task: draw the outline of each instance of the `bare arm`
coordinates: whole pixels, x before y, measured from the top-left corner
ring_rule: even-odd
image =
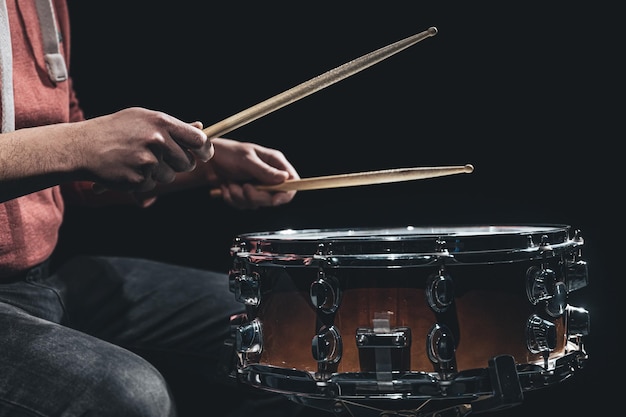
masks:
[[[73,124],[60,124],[42,127],[22,129],[13,132],[0,135],[0,203],[5,201],[61,183],[74,178],[79,178],[82,164],[78,155],[73,152],[79,133],[78,126]]]
[[[163,113],[140,108],[131,108],[109,115],[74,123],[68,123],[23,129],[0,135],[0,202],[68,181],[86,180],[95,182],[107,188],[124,191],[147,191],[155,188],[157,184],[172,182],[178,172],[192,171],[196,164],[196,158],[204,162],[212,157],[213,150],[212,145],[200,129]]]

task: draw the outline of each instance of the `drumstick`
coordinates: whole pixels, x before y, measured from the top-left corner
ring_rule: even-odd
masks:
[[[209,139],[220,136],[292,103],[331,85],[373,65],[407,48],[428,37],[434,36],[438,31],[434,26],[429,29],[386,46],[355,59],[300,84],[246,109],[208,127],[203,130]]]
[[[288,180],[276,185],[256,185],[257,190],[274,191],[293,191],[312,190],[369,185],[397,182],[424,179],[444,176],[462,173],[469,173],[473,172],[474,168],[470,163],[462,166],[419,167],[394,169],[314,177],[302,179]],[[221,197],[221,189],[212,189],[209,194],[213,197]]]

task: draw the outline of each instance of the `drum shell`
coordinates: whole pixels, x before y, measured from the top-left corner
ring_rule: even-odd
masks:
[[[249,312],[250,319],[255,318],[262,324],[263,346],[257,363],[312,372],[319,372],[319,364],[312,353],[312,340],[323,326],[334,325],[341,337],[342,354],[333,366],[336,373],[367,372],[364,363],[365,350],[358,348],[356,340],[357,329],[374,327],[374,318],[386,316],[390,328],[409,328],[411,338],[408,356],[408,371],[421,372],[435,372],[438,365],[432,361],[427,353],[429,342],[428,336],[434,325],[445,325],[452,334],[456,345],[455,358],[455,371],[486,367],[490,358],[503,354],[512,355],[518,364],[543,362],[545,358],[542,354],[532,353],[527,346],[527,331],[529,318],[535,315],[554,324],[556,331],[556,347],[548,353],[550,359],[558,358],[565,353],[567,328],[564,317],[550,317],[542,302],[532,303],[527,296],[527,270],[538,267],[550,268],[560,273],[561,261],[558,257],[539,262],[535,260],[473,264],[427,265],[395,267],[377,267],[321,268],[317,265],[289,266],[243,261],[243,269],[256,274],[260,280],[260,304]],[[443,271],[452,280],[454,291],[453,303],[444,311],[435,311],[429,304],[427,298],[429,280]],[[310,293],[311,285],[321,276],[335,282],[340,296],[337,309],[333,312],[324,312],[312,304]]]

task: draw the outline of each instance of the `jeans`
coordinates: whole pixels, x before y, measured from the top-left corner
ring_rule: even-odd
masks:
[[[0,284],[0,416],[68,416],[182,416],[184,411],[209,416],[219,411],[222,416],[263,415],[262,406],[272,415],[292,415],[300,411],[294,403],[274,395],[252,392],[244,387],[231,387],[222,383],[221,374],[224,341],[230,334],[229,316],[245,311],[244,306],[233,298],[226,275],[147,260],[109,257],[78,257],[66,263],[50,276],[37,267],[22,280]],[[177,400],[190,397],[188,388],[177,388],[176,381],[192,381],[200,401],[192,406]]]

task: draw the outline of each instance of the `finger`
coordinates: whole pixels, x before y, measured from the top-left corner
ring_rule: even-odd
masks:
[[[211,159],[214,155],[214,147],[212,141],[209,139],[207,139],[204,145],[198,149],[190,151],[193,155],[202,161],[206,162]],[[204,129],[203,128],[203,123],[199,121],[195,121],[190,123],[190,125],[200,130]]]
[[[169,133],[172,138],[181,148],[186,150],[190,154],[205,162],[209,160],[213,154],[212,144],[208,139],[206,135],[202,130],[202,123],[197,121],[188,124],[183,122],[173,124],[169,130]]]
[[[249,207],[248,201],[247,201],[242,187],[236,184],[229,184],[225,187],[227,191],[225,199],[230,205],[240,209],[245,209]]]
[[[211,159],[214,155],[214,148],[213,144],[211,140],[207,140],[203,147],[199,149],[191,150],[191,153],[197,157],[199,159],[204,162],[206,162]]]
[[[290,191],[288,192],[279,192],[275,193],[271,196],[272,206],[277,206],[289,203],[291,201],[292,201],[296,193],[295,191]]]
[[[166,183],[164,184],[170,183],[174,181],[176,176],[176,171],[170,167],[167,163],[162,162],[153,170],[152,177],[157,183]]]
[[[221,185],[220,186],[220,196],[224,202],[225,202],[232,205],[232,199],[230,195],[230,191],[227,185],[223,184]]]
[[[291,165],[282,152],[262,147],[256,151],[255,156],[257,159],[259,170],[256,176],[259,181],[263,183],[272,184],[280,183],[288,179],[298,179],[300,178],[295,168]]]
[[[161,160],[170,166],[175,172],[187,172],[193,170],[196,165],[196,160],[192,153],[188,150],[181,147],[174,138],[166,137],[163,141],[162,157]]]
[[[235,185],[222,184],[220,187],[221,191],[222,200],[229,205],[237,209],[245,209],[245,202],[243,198],[243,194],[239,191],[239,187]]]
[[[151,178],[150,178],[148,179],[147,179],[143,182],[137,187],[133,190],[131,191],[141,192],[145,192],[153,190],[155,188],[157,184],[155,180]]]
[[[157,183],[154,177],[156,170],[153,168],[145,168],[144,171],[142,180],[132,185],[128,191],[133,192],[145,192],[153,190],[156,187]]]
[[[256,187],[251,184],[246,183],[242,185],[242,189],[246,200],[248,203],[249,207],[255,209],[261,207],[267,207],[272,206],[272,193],[265,191],[258,190]]]
[[[156,182],[155,178],[157,174],[159,163],[160,157],[156,157],[159,159],[153,163],[145,164],[137,169],[136,171],[138,175],[137,179],[132,179],[129,191],[135,191],[140,192],[149,191],[156,187]]]
[[[227,191],[223,193],[223,197],[226,202],[232,206],[240,210],[258,209],[262,204],[261,199],[254,195],[255,191],[259,193],[249,184],[240,185],[233,183],[222,187]]]

